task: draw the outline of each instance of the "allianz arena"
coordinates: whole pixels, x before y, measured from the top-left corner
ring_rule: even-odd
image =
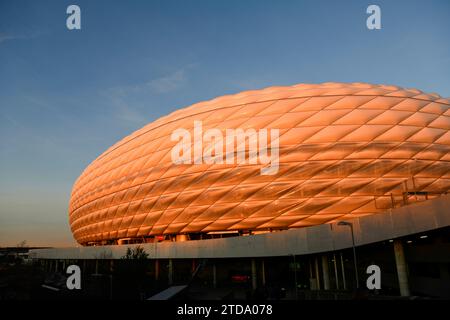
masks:
[[[286,87],[273,87],[221,97],[178,110],[147,125],[113,145],[88,166],[74,184],[69,207],[69,221],[75,239],[81,244],[114,244],[124,240],[140,242],[152,242],[165,237],[193,239],[234,232],[245,234],[268,232],[335,222],[379,213],[391,209],[440,196],[450,190],[450,101],[435,94],[388,85],[377,85],[362,83],[324,83],[320,84],[302,84]],[[192,141],[192,162],[174,163],[172,155],[177,142],[173,140],[173,132],[182,127],[195,136],[195,123],[201,121],[203,131],[213,128],[225,133],[228,129],[259,130],[277,130],[278,135],[269,142],[276,146],[277,168],[275,174],[261,174],[264,164],[251,160],[250,139],[244,145],[247,160],[241,163],[228,163],[224,161],[195,161],[195,137]]]

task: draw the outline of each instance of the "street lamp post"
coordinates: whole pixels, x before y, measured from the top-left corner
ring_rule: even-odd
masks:
[[[359,286],[359,281],[357,265],[356,251],[355,244],[353,226],[353,224],[349,222],[343,221],[341,221],[337,223],[340,226],[349,226],[351,230],[352,241],[353,253],[354,263],[356,282],[356,287],[358,290]]]

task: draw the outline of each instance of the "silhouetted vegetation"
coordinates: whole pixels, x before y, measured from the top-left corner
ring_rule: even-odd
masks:
[[[146,276],[149,263],[148,260],[148,255],[142,247],[139,246],[134,248],[127,248],[126,254],[121,259],[116,262],[114,269],[114,298],[125,299],[142,299],[146,288],[150,284]]]

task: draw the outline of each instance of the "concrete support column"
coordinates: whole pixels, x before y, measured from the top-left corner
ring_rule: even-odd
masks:
[[[158,281],[159,279],[159,260],[157,259],[155,259],[155,281]]]
[[[394,245],[394,249],[396,265],[398,279],[399,283],[400,295],[403,296],[409,296],[410,294],[408,278],[406,265],[406,261],[404,253],[403,245],[401,241],[401,240],[396,239],[393,243]]]
[[[333,254],[334,271],[335,281],[336,289],[339,290],[339,285],[338,272],[337,265],[336,256],[337,255]]]
[[[86,273],[87,270],[86,265],[87,261],[86,263],[86,259],[83,259],[82,272],[85,273]]]
[[[323,255],[321,261],[322,259],[322,264],[323,282],[324,290],[330,290],[330,283],[329,272],[328,259],[326,255]]]
[[[173,260],[171,259],[169,259],[168,270],[168,284],[171,285],[173,284]]]
[[[316,257],[314,262],[315,266],[315,270],[316,284],[316,289],[319,290],[320,290],[320,277],[319,266],[317,257]]]
[[[216,264],[214,263],[212,267],[213,268],[212,273],[213,271],[213,288],[217,288],[217,275]]]
[[[252,259],[251,260],[252,282],[252,288],[254,291],[257,287],[257,279],[256,266],[256,262],[254,258]]]
[[[59,272],[58,271],[58,261],[59,260],[55,259],[55,273]]]
[[[265,264],[263,259],[261,262],[262,278],[262,285],[265,286],[266,284],[265,268]]]
[[[314,290],[315,288],[315,280],[313,276],[313,267],[312,263],[311,258],[308,259],[309,269],[309,284],[310,290]]]
[[[340,254],[341,269],[342,273],[343,285],[343,289],[345,290],[347,289],[345,273],[344,261],[342,251]]]
[[[191,274],[193,274],[195,272],[196,268],[196,260],[194,259],[192,259]]]

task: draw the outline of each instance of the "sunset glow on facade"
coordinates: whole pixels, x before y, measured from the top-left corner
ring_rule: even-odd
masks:
[[[320,84],[302,84],[286,87],[273,87],[221,97],[178,110],[147,125],[112,146],[88,166],[74,184],[69,209],[70,225],[75,239],[81,244],[130,238],[139,238],[169,234],[173,235],[238,230],[242,231],[275,230],[304,227],[373,214],[413,202],[430,199],[450,190],[450,101],[435,94],[428,94],[416,89],[404,89],[396,86],[359,83],[324,83]],[[277,154],[277,171],[273,174],[260,174],[267,163],[250,159],[249,152],[250,141],[245,142],[245,161],[229,163],[223,161],[195,162],[195,137],[191,140],[192,163],[174,163],[171,154],[178,141],[171,139],[172,133],[181,127],[195,135],[194,123],[201,120],[202,130],[217,129],[224,134],[229,129],[278,131],[279,136],[266,140],[277,150],[271,149],[269,155]],[[200,153],[203,157],[209,145],[203,143]],[[226,144],[221,144],[223,154],[227,153]]]

